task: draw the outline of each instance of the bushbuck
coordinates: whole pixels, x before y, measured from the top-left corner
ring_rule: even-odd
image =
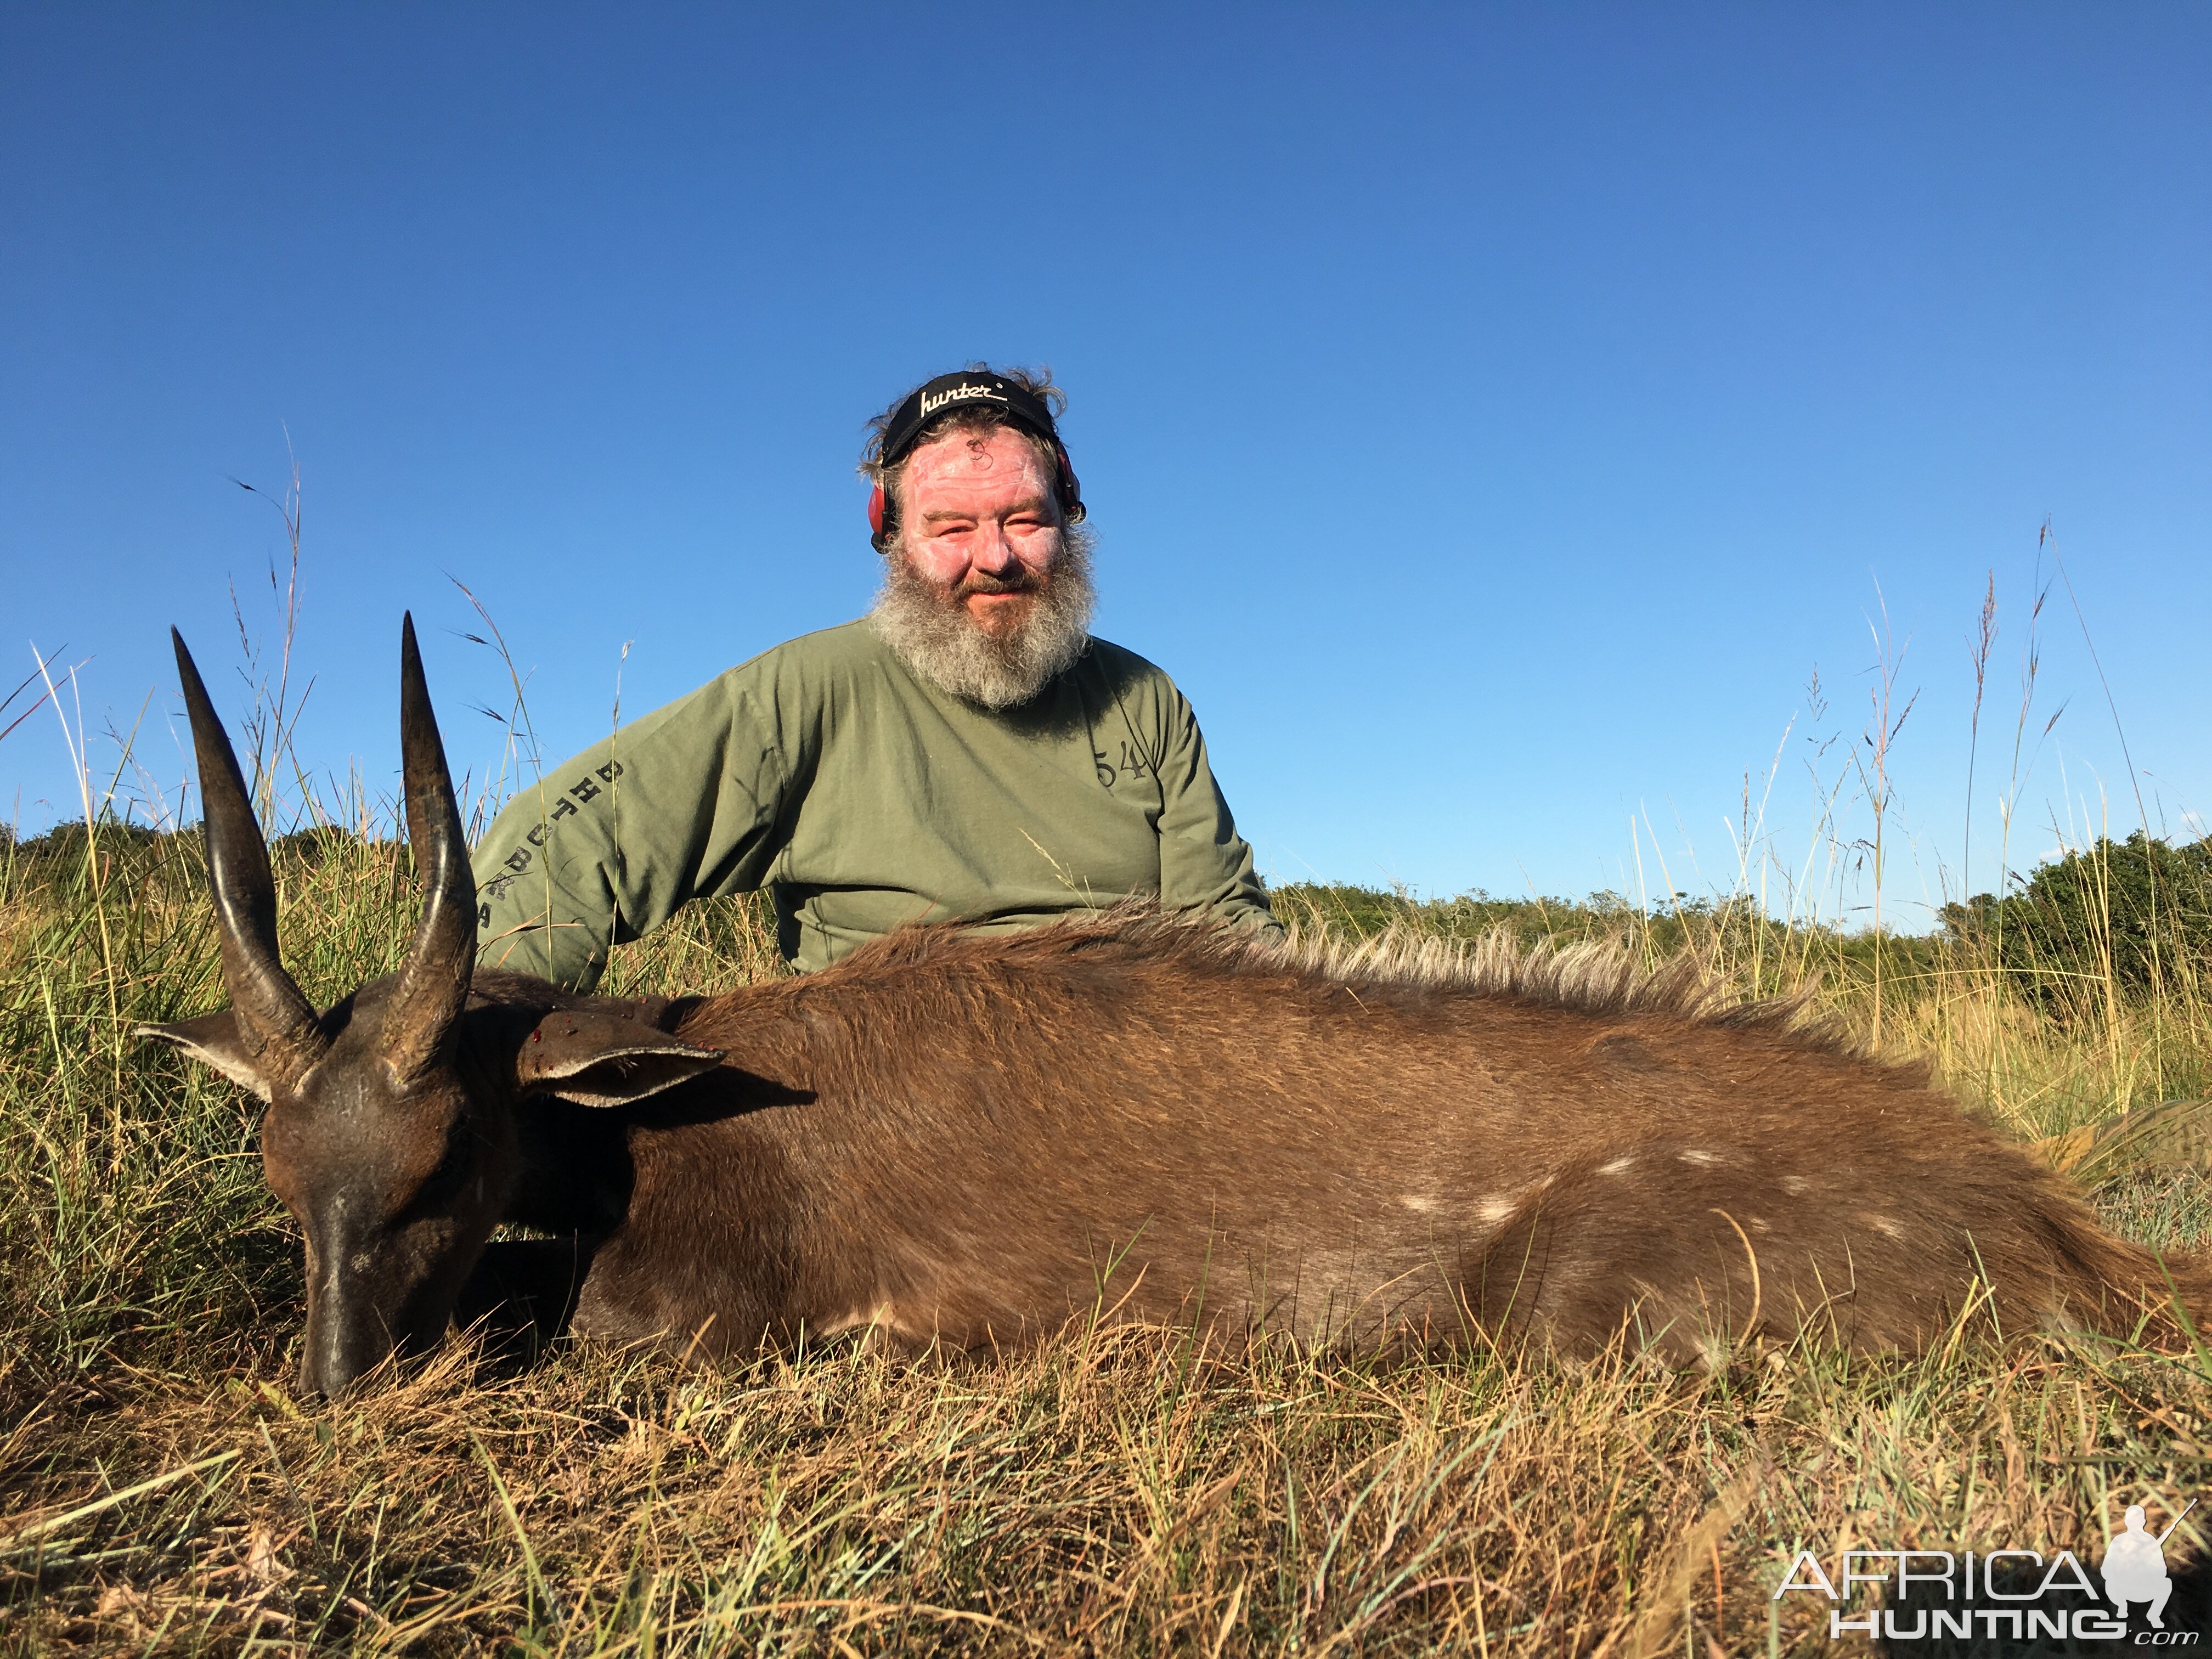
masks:
[[[705,998],[618,1001],[475,967],[477,910],[467,849],[410,620],[401,635],[405,820],[427,898],[404,967],[319,1012],[279,962],[271,868],[232,750],[180,636],[175,644],[204,791],[208,861],[229,1009],[148,1030],[259,1094],[268,1181],[306,1233],[307,1308],[302,1382],[333,1393],[394,1352],[437,1341],[454,1313],[495,1300],[515,1267],[486,1242],[501,1223],[550,1231],[574,1273],[573,1329],[717,1356],[859,1329],[881,1343],[966,1349],[1035,1340],[1081,1316],[1401,1349],[1512,1341],[1585,1355],[1618,1340],[1666,1364],[1697,1364],[1808,1334],[1862,1351],[1915,1347],[1986,1311],[2002,1333],[2069,1325],[2125,1334],[2165,1320],[2176,1296],[2203,1307],[2210,1278],[2107,1235],[2066,1184],[1966,1116],[1919,1073],[1871,1060],[1778,1006],[1730,1006],[1686,966],[1651,977],[1605,949],[1338,951],[1265,945],[1158,915],[1118,912],[998,937],[939,926],[896,933],[825,970]]]

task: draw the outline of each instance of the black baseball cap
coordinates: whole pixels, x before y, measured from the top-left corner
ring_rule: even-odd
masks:
[[[886,427],[877,463],[886,468],[897,465],[915,447],[927,428],[939,418],[965,407],[983,404],[997,407],[1012,421],[1059,451],[1060,441],[1049,408],[1042,398],[1014,383],[988,373],[963,372],[938,376],[919,387],[897,407]]]

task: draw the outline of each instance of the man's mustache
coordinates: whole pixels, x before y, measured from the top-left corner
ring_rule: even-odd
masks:
[[[1005,573],[971,571],[951,590],[953,599],[959,599],[973,594],[993,594],[1042,592],[1046,584],[1042,576],[1024,567],[1017,567],[1014,570]]]

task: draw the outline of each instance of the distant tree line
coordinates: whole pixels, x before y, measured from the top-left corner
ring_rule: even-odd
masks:
[[[1275,909],[1286,920],[1343,937],[1370,938],[1395,925],[1468,941],[1502,926],[1526,940],[1636,937],[1656,957],[1686,947],[1720,946],[1729,958],[1749,959],[1754,944],[1778,963],[1817,934],[1824,970],[1850,982],[1879,972],[1885,981],[1956,969],[1962,951],[1972,963],[2000,968],[2017,988],[2053,1016],[2092,1011],[2110,995],[2135,999],[2156,991],[2202,993],[2212,979],[2212,837],[2177,844],[2137,832],[2121,842],[2105,839],[2038,867],[2002,899],[1987,892],[1941,908],[1937,929],[1927,935],[1849,933],[1774,919],[1747,897],[1703,899],[1676,894],[1652,909],[1607,891],[1583,898],[1504,899],[1479,890],[1442,900],[1346,884],[1294,883],[1274,890]],[[172,879],[199,880],[202,836],[197,824],[175,834],[114,820],[97,830],[107,874],[161,872]],[[0,825],[0,860],[15,884],[74,880],[86,869],[84,824],[68,822],[32,838]],[[314,868],[343,849],[361,849],[361,839],[349,830],[320,826],[280,836],[270,845],[278,868]]]
[[[1986,892],[1943,907],[1939,915],[1946,935],[1993,958],[2034,999],[2056,1012],[2069,1006],[2088,1007],[2110,990],[2136,997],[2152,991],[2201,988],[2212,970],[2212,837],[2177,845],[2138,830],[2122,842],[2106,839],[2038,866],[2027,882],[2002,899]]]
[[[198,823],[173,832],[112,817],[100,823],[95,838],[106,878],[135,878],[158,872],[197,881],[204,865],[204,832]],[[9,826],[0,825],[0,866],[11,872],[15,883],[52,884],[74,881],[86,872],[87,835],[82,821],[63,822],[37,836],[20,836]],[[272,863],[279,869],[317,868],[337,851],[363,847],[363,839],[348,829],[319,825],[276,836],[269,843]],[[398,848],[403,865],[411,868],[404,847]]]

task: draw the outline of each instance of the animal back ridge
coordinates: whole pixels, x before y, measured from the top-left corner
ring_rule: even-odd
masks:
[[[1524,943],[1502,926],[1468,942],[1395,927],[1353,944],[1297,933],[1279,945],[1243,936],[1207,921],[1165,914],[1147,904],[1128,903],[1012,933],[985,933],[947,921],[910,925],[862,946],[831,967],[791,983],[794,991],[852,981],[878,984],[907,971],[1007,975],[1011,980],[1081,966],[1097,970],[1169,970],[1223,981],[1272,980],[1315,994],[1334,990],[1445,1001],[1461,995],[1595,1017],[1656,1016],[1694,1025],[1767,1033],[1805,1051],[1866,1061],[1873,1060],[1856,1037],[1809,1012],[1818,978],[1785,996],[1747,1000],[1691,954],[1649,968],[1626,943],[1610,940]],[[1920,1068],[1875,1060],[1883,1069],[1908,1073]]]

